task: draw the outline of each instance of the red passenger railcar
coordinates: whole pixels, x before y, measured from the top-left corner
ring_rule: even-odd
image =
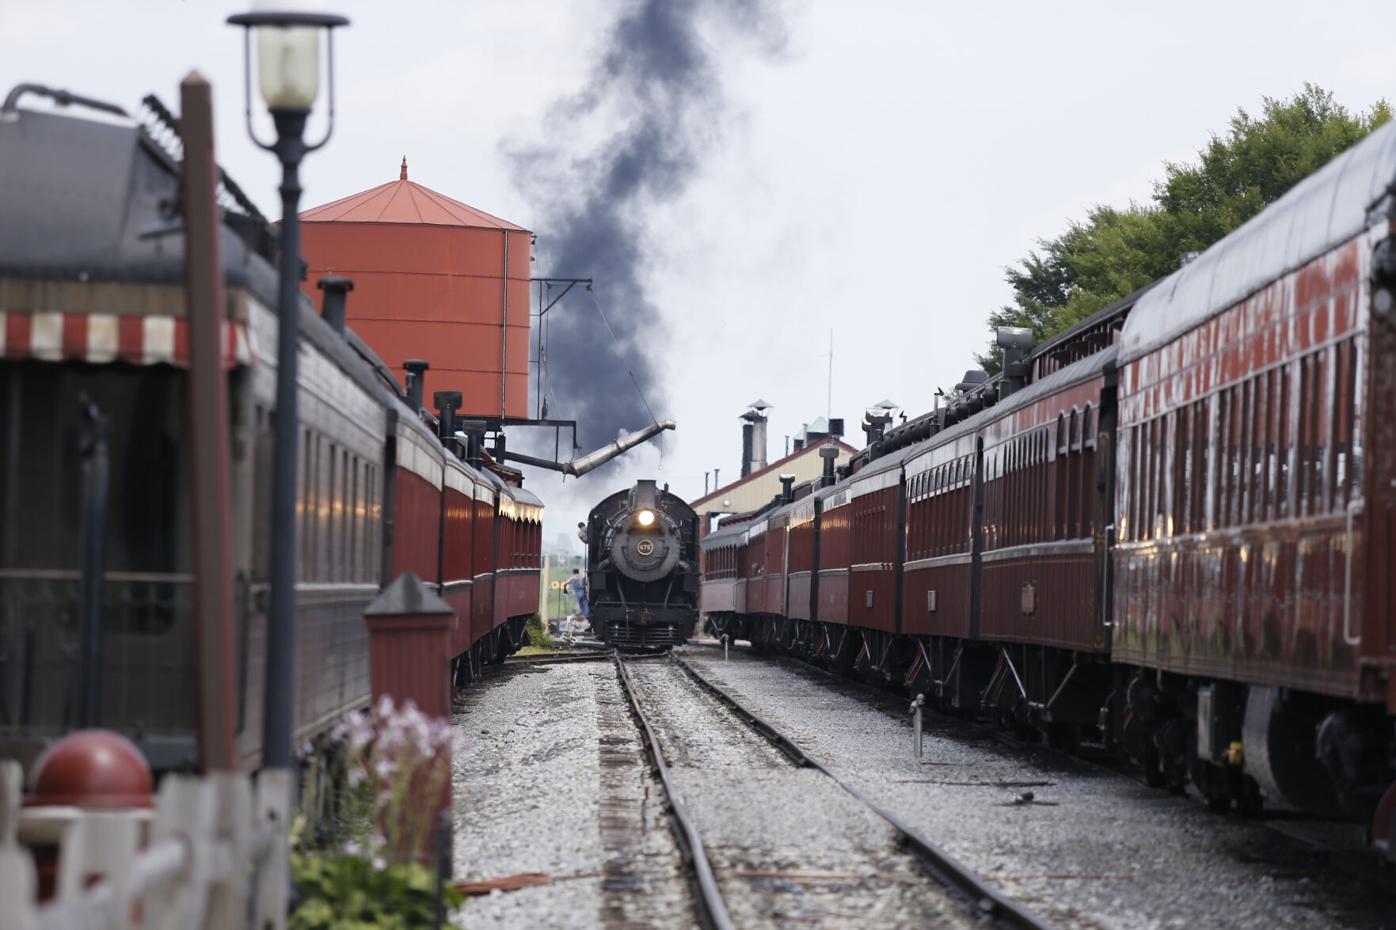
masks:
[[[850,483],[850,530],[847,622],[853,626],[889,634],[896,633],[898,617],[897,590],[901,570],[902,484],[902,464],[909,447],[878,460],[859,472]],[[869,644],[878,653],[886,649],[890,639]]]
[[[810,494],[794,504],[788,515],[787,615],[794,619],[808,621],[813,618],[815,587],[814,583],[816,558],[815,541],[815,521],[818,499]]]
[[[1396,174],[1396,137],[1388,126],[1347,152],[1142,298],[1126,322],[1121,343],[1114,607],[1116,661],[1175,674],[1131,689],[1125,714],[1172,713],[1195,720],[1196,756],[1168,744],[1166,729],[1137,735],[1163,745],[1158,763],[1169,770],[1191,765],[1206,790],[1224,776],[1233,745],[1245,746],[1244,768],[1267,795],[1319,807],[1359,807],[1374,760],[1389,749],[1396,706],[1396,615],[1391,608],[1392,545],[1390,515],[1396,500],[1396,446],[1390,302],[1396,264],[1391,261],[1390,183]]]
[[[851,546],[851,492],[847,486],[825,488],[815,493],[820,512],[816,531],[817,573],[816,621],[827,624],[848,624],[849,573]]]
[[[765,613],[782,616],[786,613],[786,573],[789,508],[783,508],[771,514],[767,521],[767,528],[763,537],[764,559],[763,609]]]
[[[936,438],[942,440],[916,452],[906,463],[907,500],[906,557],[904,565],[902,631],[915,636],[972,637],[974,616],[971,606],[971,571],[978,439],[972,429],[955,428]]]

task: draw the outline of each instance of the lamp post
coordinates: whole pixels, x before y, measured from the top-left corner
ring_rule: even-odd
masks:
[[[291,769],[295,697],[295,593],[297,553],[295,517],[298,437],[297,372],[299,333],[300,226],[297,212],[300,197],[299,164],[305,155],[325,145],[332,133],[334,112],[333,28],[349,24],[347,18],[336,15],[281,11],[260,11],[230,16],[227,23],[244,28],[245,112],[248,131],[254,143],[276,155],[283,169],[280,190],[282,202],[278,304],[278,335],[270,558],[270,605],[266,643],[266,676],[263,729],[263,766],[272,769]],[[305,125],[319,92],[321,31],[325,32],[328,55],[328,124],[324,137],[312,145],[304,142]],[[263,142],[253,129],[251,107],[252,33],[257,39],[258,87],[276,128],[276,141]]]

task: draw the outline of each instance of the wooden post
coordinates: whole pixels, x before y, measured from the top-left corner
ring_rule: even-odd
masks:
[[[202,771],[233,769],[235,765],[235,641],[232,620],[232,551],[229,527],[229,449],[228,404],[223,341],[226,331],[226,304],[219,251],[219,212],[215,197],[218,173],[214,155],[210,84],[199,73],[191,72],[181,83],[181,133],[183,146],[186,296],[190,346],[189,411],[193,469],[194,559],[196,623],[199,664],[199,758]]]

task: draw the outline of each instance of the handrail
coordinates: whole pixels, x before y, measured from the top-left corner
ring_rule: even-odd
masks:
[[[1351,605],[1353,554],[1353,529],[1355,517],[1363,508],[1363,500],[1357,499],[1349,502],[1346,509],[1345,546],[1344,602],[1343,611],[1343,636],[1345,644],[1353,646],[1360,645],[1362,638],[1360,632],[1355,638],[1351,634]]]

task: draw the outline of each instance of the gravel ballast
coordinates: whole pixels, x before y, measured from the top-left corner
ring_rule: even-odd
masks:
[[[1149,788],[1128,777],[1052,751],[1002,743],[991,731],[928,714],[923,759],[914,760],[905,703],[836,682],[791,662],[775,663],[734,648],[729,662],[712,649],[688,649],[684,656],[703,674],[788,735],[853,787],[899,816],[1006,893],[1062,927],[1150,930],[1157,928],[1367,928],[1396,926],[1396,901],[1388,891],[1323,868],[1322,855],[1281,837],[1264,825],[1215,815],[1194,801]]]
[[[538,872],[546,883],[469,899],[453,921],[469,928],[686,928],[693,925],[693,906],[684,869],[662,810],[662,790],[649,774],[635,726],[610,662],[513,668],[467,692],[456,721],[470,739],[454,766],[454,876],[458,881],[487,882]]]
[[[731,917],[738,927],[900,928],[972,926],[961,903],[947,897],[914,856],[899,848],[893,828],[821,772],[795,767],[784,755],[703,690],[672,662],[661,660],[627,662],[640,703],[655,730],[679,793],[701,835]]]

